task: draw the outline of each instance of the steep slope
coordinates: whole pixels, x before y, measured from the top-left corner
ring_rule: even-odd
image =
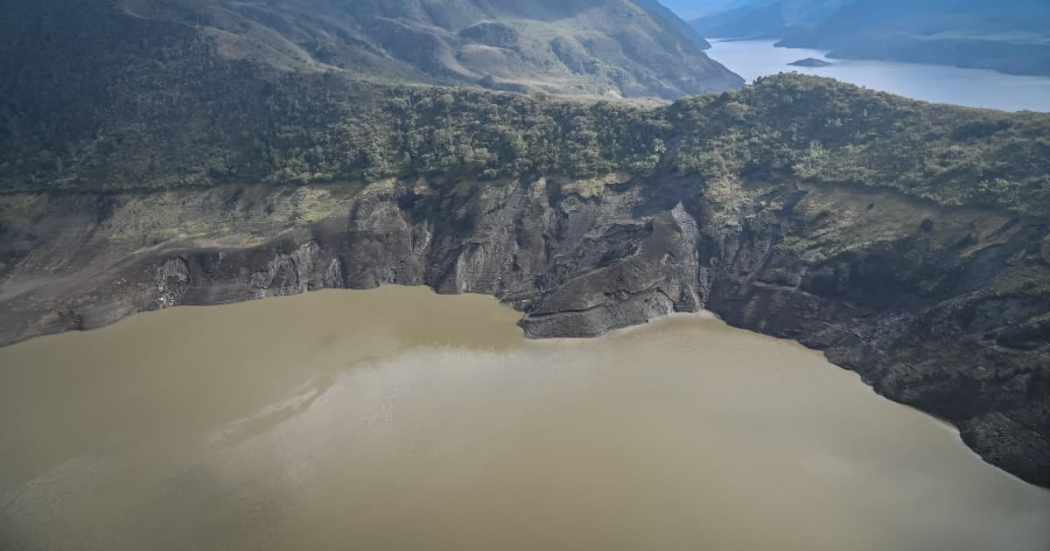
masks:
[[[785,337],[825,350],[833,362],[859,372],[879,393],[951,420],[981,456],[1033,482],[1050,485],[1050,221],[1050,115],[1005,113],[926,104],[821,79],[787,75],[762,79],[754,86],[646,110],[616,102],[573,101],[552,97],[366,82],[288,54],[296,73],[260,57],[232,56],[208,25],[189,24],[170,12],[112,12],[105,2],[56,2],[6,11],[20,21],[2,21],[4,75],[0,98],[0,344],[64,330],[89,329],[140,311],[182,304],[211,304],[336,287],[368,287],[388,283],[432,286],[440,291],[493,293],[525,314],[522,324],[533,337],[590,336],[676,311],[713,310],[735,325]],[[78,21],[92,21],[92,33],[74,33]]]
[[[709,49],[711,46],[696,29],[677,15],[658,0],[634,0],[640,5],[668,23],[689,40],[699,49],[704,50]]]
[[[757,0],[729,10],[708,15],[689,22],[693,27],[705,36],[732,39],[782,38],[806,31],[819,23],[853,0],[787,0],[771,1]]]
[[[836,13],[808,32],[789,37],[778,44],[789,47],[811,47],[831,50],[833,56],[852,58],[870,58],[957,65],[962,67],[987,68],[1009,73],[1050,75],[1050,4],[1042,0],[977,0],[951,1],[947,0],[889,1],[859,0]]]
[[[523,328],[532,337],[591,336],[677,311],[712,310],[734,325],[798,340],[827,352],[832,362],[856,370],[883,395],[947,418],[959,426],[967,443],[987,459],[1031,481],[1050,486],[1050,373],[1044,356],[1050,348],[1050,259],[1038,246],[1050,240],[1046,221],[971,207],[949,207],[880,188],[799,182],[763,175],[758,161],[719,175],[718,159],[729,159],[717,120],[747,107],[763,119],[773,110],[791,112],[788,103],[763,105],[760,97],[730,97],[679,105],[665,114],[683,137],[694,124],[712,125],[702,143],[720,152],[700,169],[568,178],[552,168],[545,174],[481,182],[432,175],[324,184],[238,184],[148,192],[7,195],[0,198],[0,340],[8,342],[43,333],[98,327],[139,311],[183,304],[213,304],[296,293],[328,287],[366,288],[384,284],[427,285],[446,293],[490,293],[525,313]],[[806,87],[775,80],[764,84],[774,96],[806,97]],[[459,98],[457,109],[469,109],[480,97]],[[521,112],[496,103],[496,113],[513,117]],[[779,119],[803,122],[804,116],[792,113]]]
[[[279,68],[307,71],[343,70],[389,81],[472,85],[519,91],[539,90],[574,94],[672,98],[687,94],[721,90],[742,85],[741,79],[704,55],[696,45],[707,46],[694,31],[687,38],[668,20],[630,0],[356,0],[350,1],[318,0],[121,0],[125,10],[133,16],[187,24],[217,43],[224,56],[266,63]]]

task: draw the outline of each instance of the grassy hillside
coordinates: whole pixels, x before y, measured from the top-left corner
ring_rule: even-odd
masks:
[[[920,103],[827,80],[790,75],[767,78],[746,89],[684,99],[666,107],[645,109],[616,102],[583,102],[552,97],[370,82],[332,71],[286,71],[269,64],[221,55],[222,46],[195,28],[154,18],[119,19],[98,2],[69,2],[32,30],[18,31],[5,22],[0,112],[0,192],[161,190],[238,183],[315,183],[372,180],[393,176],[426,175],[452,179],[496,180],[536,172],[591,176],[619,169],[641,174],[697,174],[709,181],[733,179],[882,188],[945,205],[973,205],[1033,216],[1050,217],[1050,114],[1015,114]],[[71,33],[64,18],[95,21],[92,34]]]
[[[186,25],[215,42],[223,56],[263,63],[286,70],[315,71],[343,71],[389,81],[471,86],[518,91],[538,90],[581,95],[670,98],[743,85],[738,77],[699,51],[708,45],[690,29],[691,37],[684,36],[671,20],[628,0],[257,0],[121,0],[116,4],[129,16]]]

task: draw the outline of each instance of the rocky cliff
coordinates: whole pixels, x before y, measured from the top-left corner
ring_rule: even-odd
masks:
[[[529,337],[589,337],[676,311],[710,309],[735,325],[801,341],[863,376],[879,393],[951,420],[983,457],[1033,482],[1050,486],[1050,114],[997,112],[927,104],[822,79],[792,75],[763,78],[743,89],[681,99],[658,107],[429,86],[384,84],[351,76],[354,71],[311,65],[326,48],[296,58],[314,31],[340,36],[326,60],[339,61],[341,41],[355,44],[343,8],[368,9],[392,20],[367,31],[400,28],[396,21],[438,17],[465,42],[484,41],[497,50],[517,36],[505,26],[478,22],[479,6],[501,6],[536,21],[561,22],[564,11],[591,14],[593,6],[650,17],[631,2],[451,2],[439,0],[386,2],[159,0],[54,2],[12,2],[0,23],[0,89],[0,345],[47,333],[98,327],[136,312],[185,304],[214,304],[331,287],[365,288],[390,283],[431,286],[442,293],[490,293],[524,313],[522,324]],[[394,46],[426,43],[395,33]],[[251,21],[295,39],[282,42]],[[543,13],[520,14],[526,5],[548,7]],[[409,57],[437,50],[400,51]],[[618,57],[614,44],[599,52]]]
[[[41,334],[98,327],[139,311],[191,304],[216,304],[329,288],[369,288],[384,284],[427,285],[442,293],[486,293],[525,313],[520,323],[529,337],[589,337],[675,312],[713,311],[732,324],[821,348],[834,363],[856,371],[880,394],[955,422],[967,444],[989,461],[1032,482],[1050,486],[1050,315],[1050,292],[1032,285],[1029,271],[1047,272],[1048,228],[1043,224],[961,208],[944,207],[882,191],[859,193],[849,188],[704,181],[698,177],[611,175],[596,179],[532,176],[498,184],[391,178],[368,185],[224,187],[133,195],[11,195],[3,198],[0,259],[0,344]]]

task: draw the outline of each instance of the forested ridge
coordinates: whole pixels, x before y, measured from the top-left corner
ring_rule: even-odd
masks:
[[[4,41],[0,110],[0,189],[3,193],[140,191],[237,183],[303,184],[417,176],[498,181],[531,173],[592,176],[618,170],[639,174],[697,175],[705,180],[725,178],[880,187],[947,205],[983,206],[1033,216],[1050,216],[1050,114],[1001,112],[922,103],[821,78],[786,74],[766,78],[744,89],[687,98],[660,107],[645,108],[618,101],[585,101],[542,94],[499,93],[472,89],[382,84],[331,72],[290,72],[218,55],[211,40],[178,25],[142,20],[80,34],[29,28]],[[71,16],[107,21],[90,1]]]

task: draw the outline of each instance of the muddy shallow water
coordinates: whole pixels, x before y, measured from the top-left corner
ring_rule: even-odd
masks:
[[[877,396],[855,376],[796,344],[737,330],[704,316],[678,316],[590,341],[526,341],[515,324],[518,314],[483,296],[438,296],[423,288],[388,287],[370,291],[330,291],[217,307],[190,307],[143,314],[99,331],[44,337],[0,350],[0,549],[612,549],[1044,551],[1050,547],[1050,494],[981,462],[945,424]]]

